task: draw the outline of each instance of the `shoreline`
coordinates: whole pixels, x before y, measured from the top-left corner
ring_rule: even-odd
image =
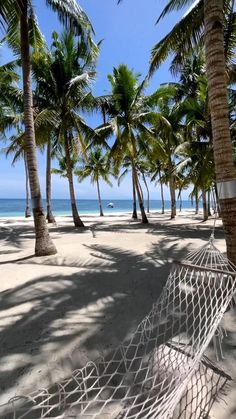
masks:
[[[25,212],[25,199],[9,199],[0,198],[0,218],[17,218],[21,217],[24,218]],[[114,215],[132,213],[133,203],[131,199],[103,199],[103,213],[108,216],[113,214]],[[97,199],[82,199],[77,201],[78,211],[80,216],[83,217],[90,215],[99,216],[99,208]],[[71,215],[71,211],[70,200],[66,199],[52,199],[52,210],[55,217],[65,217]],[[150,212],[161,212],[162,206],[161,200],[150,199]],[[190,202],[192,201],[186,199],[182,201],[182,211],[195,211],[195,206]],[[165,211],[167,212],[171,210],[171,204],[169,200],[165,200]],[[43,199],[43,208],[46,215],[46,203]],[[180,202],[177,200],[176,205],[177,210],[179,213],[179,208]],[[109,209],[108,205],[111,201],[115,206]],[[147,212],[147,202],[145,198],[144,202],[145,204],[145,209]],[[139,212],[139,206],[137,201],[137,209]],[[200,210],[201,208],[201,202],[200,204]]]
[[[125,215],[126,216],[131,216],[132,214],[132,210],[115,211],[117,210],[107,212],[106,210],[103,210],[104,214],[104,217],[100,217],[99,212],[100,211],[94,212],[82,212],[84,211],[79,212],[80,217],[98,217],[102,219],[102,218],[112,216],[112,215],[117,216]],[[23,215],[2,215],[0,212],[0,222],[5,219],[27,220],[32,221],[34,216],[26,217]],[[170,209],[166,209],[164,214],[161,213],[161,209],[151,209],[149,213],[146,212],[147,216],[152,215],[162,215],[164,216],[170,214],[171,210]],[[186,213],[191,213],[196,216],[194,208],[184,208],[184,206],[180,212],[177,208],[177,213],[176,218],[180,215],[184,215]],[[55,212],[53,213],[56,219],[57,218],[68,217],[72,218],[72,215],[70,211],[65,213],[61,212],[59,213]],[[200,207],[198,215],[202,215],[202,210]],[[138,209],[137,213],[140,218],[140,211]],[[210,218],[214,216],[213,214]]]

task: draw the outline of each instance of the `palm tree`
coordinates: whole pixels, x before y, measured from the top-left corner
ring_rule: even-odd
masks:
[[[178,173],[178,174],[176,177],[176,184],[178,191],[177,200],[179,200],[179,210],[181,213],[182,209],[182,203],[183,205],[182,198],[182,191],[190,186],[189,178]]]
[[[202,193],[204,220],[211,215],[210,208],[210,190],[213,186],[214,182],[214,168],[212,142],[212,132],[210,112],[208,102],[208,90],[207,81],[205,75],[205,69],[203,51],[199,48],[187,57],[180,71],[180,85],[179,90],[184,98],[183,110],[186,115],[186,136],[191,144],[197,140],[199,145],[201,141],[207,141],[210,152],[212,154],[210,160],[212,166],[210,172],[208,172],[209,178],[205,180],[205,185],[202,183]],[[196,207],[196,213],[198,213],[198,186],[195,184],[193,195],[195,195]],[[195,160],[198,154],[199,162],[199,167],[201,167],[204,157],[201,153],[195,154]],[[208,163],[207,161],[205,171],[207,171]],[[208,184],[207,194],[206,192],[206,184]]]
[[[101,195],[100,188],[100,179],[104,180],[108,185],[113,186],[109,179],[109,176],[111,172],[110,168],[109,159],[109,155],[107,151],[104,155],[101,147],[95,147],[94,149],[90,150],[89,155],[81,159],[79,167],[75,171],[75,175],[77,175],[80,182],[90,176],[92,184],[96,184],[97,188],[98,200],[100,212],[100,216],[104,216],[102,205]]]
[[[171,72],[175,74],[184,66],[189,56],[196,48],[200,48],[199,51],[204,47],[204,0],[179,0],[177,3],[176,0],[169,0],[167,5],[159,17],[157,23],[165,16],[172,11],[176,9],[180,9],[189,4],[190,8],[168,34],[163,38],[152,48],[150,68],[150,73],[153,73],[170,54],[174,54],[172,60],[170,67]],[[224,18],[223,22],[224,36],[225,41],[224,46],[227,68],[228,73],[232,73],[233,64],[234,50],[236,45],[235,34],[235,21],[236,17],[234,11],[234,6],[235,0],[223,0],[223,6]]]
[[[31,81],[30,39],[33,33],[35,34],[39,32],[31,0],[6,0],[0,4],[0,25],[4,27],[8,33],[8,38],[10,42],[14,43],[15,39],[18,39],[18,29],[20,25],[20,44],[24,100],[24,118],[25,132],[26,152],[30,186],[36,238],[35,251],[36,256],[55,254],[56,250],[55,246],[50,238],[43,210],[39,180],[36,152],[33,111],[33,105]],[[47,0],[46,4],[56,11],[61,21],[78,33],[87,35],[91,30],[91,26],[85,14],[74,0]]]
[[[232,16],[234,1],[218,0],[198,0],[190,11],[165,39],[153,49],[151,65],[151,72],[153,72],[167,56],[169,52],[175,50],[185,52],[189,45],[204,38],[206,69],[208,84],[208,97],[211,116],[214,156],[217,185],[220,203],[221,213],[225,234],[227,249],[227,253],[230,260],[236,264],[236,223],[232,220],[236,220],[236,177],[232,145],[229,126],[229,109],[227,97],[226,67],[225,56],[228,55],[232,57],[236,38],[234,34],[235,22],[235,14]],[[161,17],[173,10],[187,4],[186,0],[170,0],[162,13]],[[227,29],[225,22],[230,22],[230,29],[225,39],[224,33]],[[229,12],[229,19],[225,19],[224,13],[227,9]],[[170,47],[166,50],[167,38]]]
[[[49,136],[46,147],[46,199],[47,211],[46,218],[49,224],[50,223],[55,223],[55,219],[52,211],[51,194],[51,169],[52,149],[52,140],[50,134]]]
[[[153,157],[149,162],[149,170],[151,177],[151,181],[155,181],[156,186],[157,185],[159,181],[160,186],[161,204],[161,213],[164,214],[165,212],[165,203],[163,185],[162,172],[163,170],[162,163],[158,158],[157,160]]]
[[[198,201],[198,192],[201,188],[202,194],[204,221],[211,215],[210,210],[210,204],[209,193],[215,182],[215,172],[213,156],[212,131],[210,113],[207,98],[207,85],[204,79],[201,80],[198,93],[195,99],[185,101],[184,107],[186,114],[186,122],[188,133],[188,140],[190,145],[197,146],[195,145],[201,146],[200,151],[201,152],[195,153],[195,160],[198,159],[199,171],[199,175],[201,172],[201,167],[204,172],[205,181],[199,184],[198,179],[195,179],[195,185],[194,192],[196,196],[196,205]],[[201,166],[205,160],[205,168]],[[204,152],[207,151],[206,159]],[[207,149],[205,148],[207,143]]]
[[[227,251],[229,259],[236,264],[236,223],[231,220],[236,220],[236,175],[229,126],[229,108],[227,98],[227,90],[225,72],[226,74],[224,48],[223,17],[223,0],[217,2],[212,0],[208,1],[204,1],[204,9],[205,39],[206,63],[206,70],[208,82],[208,91],[211,116],[213,139],[214,157],[216,174],[217,186],[219,194],[221,214],[226,238]],[[225,192],[230,188],[230,193]]]
[[[138,79],[139,75],[132,72],[124,65],[120,65],[119,67],[113,69],[113,74],[108,76],[110,82],[112,87],[112,93],[114,104],[116,139],[112,149],[115,159],[121,162],[126,155],[129,159],[131,164],[131,168],[133,188],[133,217],[136,218],[136,192],[137,194],[143,223],[148,223],[144,207],[142,192],[140,188],[136,163],[138,157],[137,142],[137,137],[136,132],[138,120],[138,114],[142,108],[142,100],[141,96],[142,92],[142,85],[138,86]],[[134,116],[137,120],[132,120]]]
[[[31,216],[30,205],[29,183],[28,168],[27,169],[26,156],[24,138],[24,133],[22,132],[18,132],[18,135],[14,136],[14,135],[9,139],[10,145],[5,148],[2,150],[6,155],[7,157],[12,154],[13,154],[12,166],[14,166],[17,161],[21,158],[22,158],[24,162],[25,176],[25,188],[26,196],[25,217],[27,218]]]
[[[79,215],[76,204],[74,189],[71,153],[77,150],[78,154],[86,149],[85,142],[95,133],[85,122],[79,112],[82,112],[93,107],[93,98],[90,91],[90,84],[95,75],[94,69],[98,52],[98,47],[94,44],[88,47],[81,39],[77,39],[70,31],[62,34],[60,39],[56,32],[53,33],[53,42],[51,51],[45,51],[34,59],[33,64],[33,71],[35,79],[37,83],[37,101],[39,112],[35,120],[36,129],[48,130],[56,140],[55,147],[59,147],[64,149],[64,155],[67,162],[67,174],[73,219],[75,227],[83,227],[84,225]]]
[[[174,159],[175,148],[182,142],[183,136],[183,124],[182,120],[183,116],[183,107],[176,102],[176,88],[172,86],[165,86],[159,88],[154,94],[149,97],[148,102],[149,106],[156,112],[156,120],[153,125],[153,130],[156,140],[153,144],[153,156],[160,160],[165,171],[165,176],[169,184],[171,203],[171,219],[174,219],[176,215],[176,182],[174,168],[175,164]]]
[[[13,154],[12,166],[21,158],[24,160],[25,176],[26,204],[25,213],[25,217],[30,217],[29,186],[28,172],[26,160],[26,154],[24,140],[24,135],[22,131],[23,115],[23,108],[22,91],[19,89],[17,84],[20,78],[16,71],[19,62],[16,60],[1,66],[0,67],[0,124],[1,138],[11,144],[1,150],[7,155]],[[16,134],[8,138],[6,132],[9,130],[16,130]]]
[[[11,125],[12,121],[12,116],[13,115],[9,116],[9,120],[7,120],[7,114],[10,110],[11,113],[18,110],[18,108],[22,106],[22,91],[19,89],[18,84],[20,78],[17,72],[17,68],[19,63],[18,60],[15,60],[0,66],[0,114],[1,122],[0,129],[2,133],[8,126],[8,121]]]
[[[132,212],[132,216],[133,220],[138,218],[137,211],[137,201],[136,192],[133,174],[132,171],[132,161],[128,154],[127,155],[123,157],[122,162],[118,162],[119,165],[117,167],[117,160],[115,163],[115,172],[116,176],[118,179],[118,185],[119,187],[123,179],[126,175],[131,173],[132,188],[133,204],[132,203],[133,208]]]
[[[123,157],[128,156],[131,162],[131,170],[133,182],[138,199],[143,223],[148,223],[148,221],[144,207],[143,197],[138,177],[138,171],[135,162],[137,162],[140,150],[148,146],[147,138],[151,139],[153,135],[147,124],[149,124],[151,119],[155,118],[154,112],[149,112],[145,104],[145,98],[143,94],[145,83],[138,84],[138,79],[139,75],[135,74],[127,66],[122,64],[113,69],[113,74],[108,76],[112,88],[111,105],[108,102],[107,116],[109,116],[109,120],[96,130],[98,136],[110,136],[115,135],[115,140],[111,150],[111,155],[118,166],[122,166]]]
[[[183,143],[176,149],[176,153],[179,157],[179,161],[176,165],[175,171],[185,179],[189,185],[192,184],[194,185],[193,190],[193,195],[201,189],[202,194],[203,212],[203,219],[205,222],[208,218],[207,195],[207,191],[210,190],[212,184],[214,180],[214,166],[212,149],[211,144],[207,141],[192,141],[191,143],[187,142]]]
[[[205,77],[205,65],[204,52],[202,47],[197,47],[190,51],[188,56],[186,56],[184,62],[175,69],[175,75],[179,74],[179,83],[177,83],[177,95],[180,100],[186,99],[187,98],[192,100],[196,98],[198,94],[199,90],[199,80]]]
[[[146,177],[149,176],[149,165],[148,156],[147,156],[143,155],[145,156],[140,156],[136,165],[139,173],[142,179],[146,189],[147,193],[147,213],[150,213],[150,194],[148,185]]]
[[[73,176],[78,159],[78,157],[77,150],[70,150],[70,164],[68,167],[68,157],[64,153],[65,150],[62,149],[57,151],[56,155],[58,162],[59,168],[53,168],[51,171],[52,173],[57,174],[64,178],[67,178],[69,182],[70,199],[72,208],[76,208],[76,200],[75,196],[74,187],[75,186],[71,187],[71,178],[73,183]]]

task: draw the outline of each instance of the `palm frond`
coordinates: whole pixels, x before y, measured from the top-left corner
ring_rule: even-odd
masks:
[[[0,24],[5,31],[7,27],[12,21],[17,19],[25,8],[25,2],[22,0],[5,0],[1,2],[0,11]]]
[[[40,51],[41,49],[45,47],[46,42],[44,37],[41,31],[40,30],[38,20],[33,8],[32,5],[29,9],[28,20],[29,36],[29,40],[30,44],[33,48],[34,52],[38,50]]]
[[[61,120],[60,119],[60,115],[56,110],[52,109],[44,109],[37,114],[36,113],[35,120],[35,126],[37,130],[40,127],[47,127],[52,129],[50,130],[55,130],[60,124]]]
[[[76,34],[81,35],[86,38],[88,32],[94,32],[92,25],[88,17],[83,10],[78,4],[76,0],[46,0],[46,4],[52,8],[56,12],[58,16],[60,21],[62,22],[64,26],[73,30]]]
[[[153,47],[151,54],[150,66],[149,71],[149,77],[154,73],[172,52],[180,50],[182,51],[182,54],[189,54],[189,50],[191,50],[198,44],[201,39],[203,35],[203,23],[204,21],[203,16],[204,12],[203,7],[203,0],[198,0],[196,4],[174,27],[166,36]],[[179,4],[184,2],[180,0],[176,0]],[[172,0],[169,4],[174,2]]]
[[[193,0],[170,0],[166,6],[161,13],[157,20],[156,24],[158,24],[160,20],[164,18],[166,15],[175,10],[179,10],[186,6],[187,6],[193,2]],[[197,4],[199,0],[195,0],[194,5],[196,2]]]

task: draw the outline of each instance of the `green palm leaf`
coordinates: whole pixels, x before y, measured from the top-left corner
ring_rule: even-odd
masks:
[[[160,66],[164,62],[171,52],[181,50],[182,54],[186,55],[189,54],[189,50],[191,50],[202,40],[203,32],[203,0],[199,0],[195,6],[177,23],[168,35],[167,35],[159,42],[153,47],[151,54],[151,58],[149,72],[150,77]],[[184,2],[184,0],[182,1],[176,2],[180,4]],[[168,13],[167,9],[164,14]],[[159,19],[164,16],[162,14]],[[172,1],[168,4],[175,2]],[[175,7],[173,5],[173,10]]]
[[[86,36],[87,31],[91,31],[94,32],[92,25],[87,16],[83,10],[78,4],[76,0],[46,0],[46,4],[52,8],[57,14],[60,20],[65,27],[75,30],[73,31],[78,35]]]
[[[184,7],[189,5],[193,3],[193,0],[170,0],[166,6],[163,10],[156,23],[159,23],[160,20],[166,16],[166,15],[175,10],[180,10]],[[201,0],[195,0],[194,3],[195,4],[199,2]]]

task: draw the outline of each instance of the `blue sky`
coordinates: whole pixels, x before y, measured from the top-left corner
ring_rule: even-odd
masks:
[[[115,0],[80,0],[80,4],[88,15],[94,27],[96,34],[96,41],[103,39],[97,70],[98,76],[94,86],[94,94],[99,95],[109,92],[109,84],[107,80],[107,74],[112,72],[113,67],[123,63],[145,76],[147,72],[151,49],[173,26],[183,14],[184,10],[179,13],[173,13],[167,17],[156,26],[154,22],[167,2],[163,0],[124,0],[118,7]],[[6,159],[4,155],[0,155],[0,198],[24,198],[24,171],[22,162],[17,162],[14,169],[11,165],[11,158]],[[33,0],[41,29],[49,45],[51,44],[51,34],[53,30],[60,32],[62,28],[58,21],[55,13],[45,6],[45,2],[41,0]],[[115,180],[113,188],[102,183],[102,197],[107,199],[118,198],[123,199],[131,197],[131,181],[129,175],[118,188]],[[67,180],[53,175],[52,193],[54,198],[69,198]],[[147,91],[154,91],[161,83],[172,80],[168,69],[168,62],[166,62],[153,77]],[[88,179],[79,185],[75,180],[76,198],[96,198],[96,191]],[[45,156],[38,153],[39,170],[42,195],[45,196]],[[3,47],[0,51],[0,63],[6,62],[11,59],[11,53]],[[151,184],[151,199],[160,199],[159,188]],[[89,121],[94,125],[101,123],[99,115]],[[165,193],[167,200],[169,195],[166,188]],[[188,197],[188,190],[183,197]]]

